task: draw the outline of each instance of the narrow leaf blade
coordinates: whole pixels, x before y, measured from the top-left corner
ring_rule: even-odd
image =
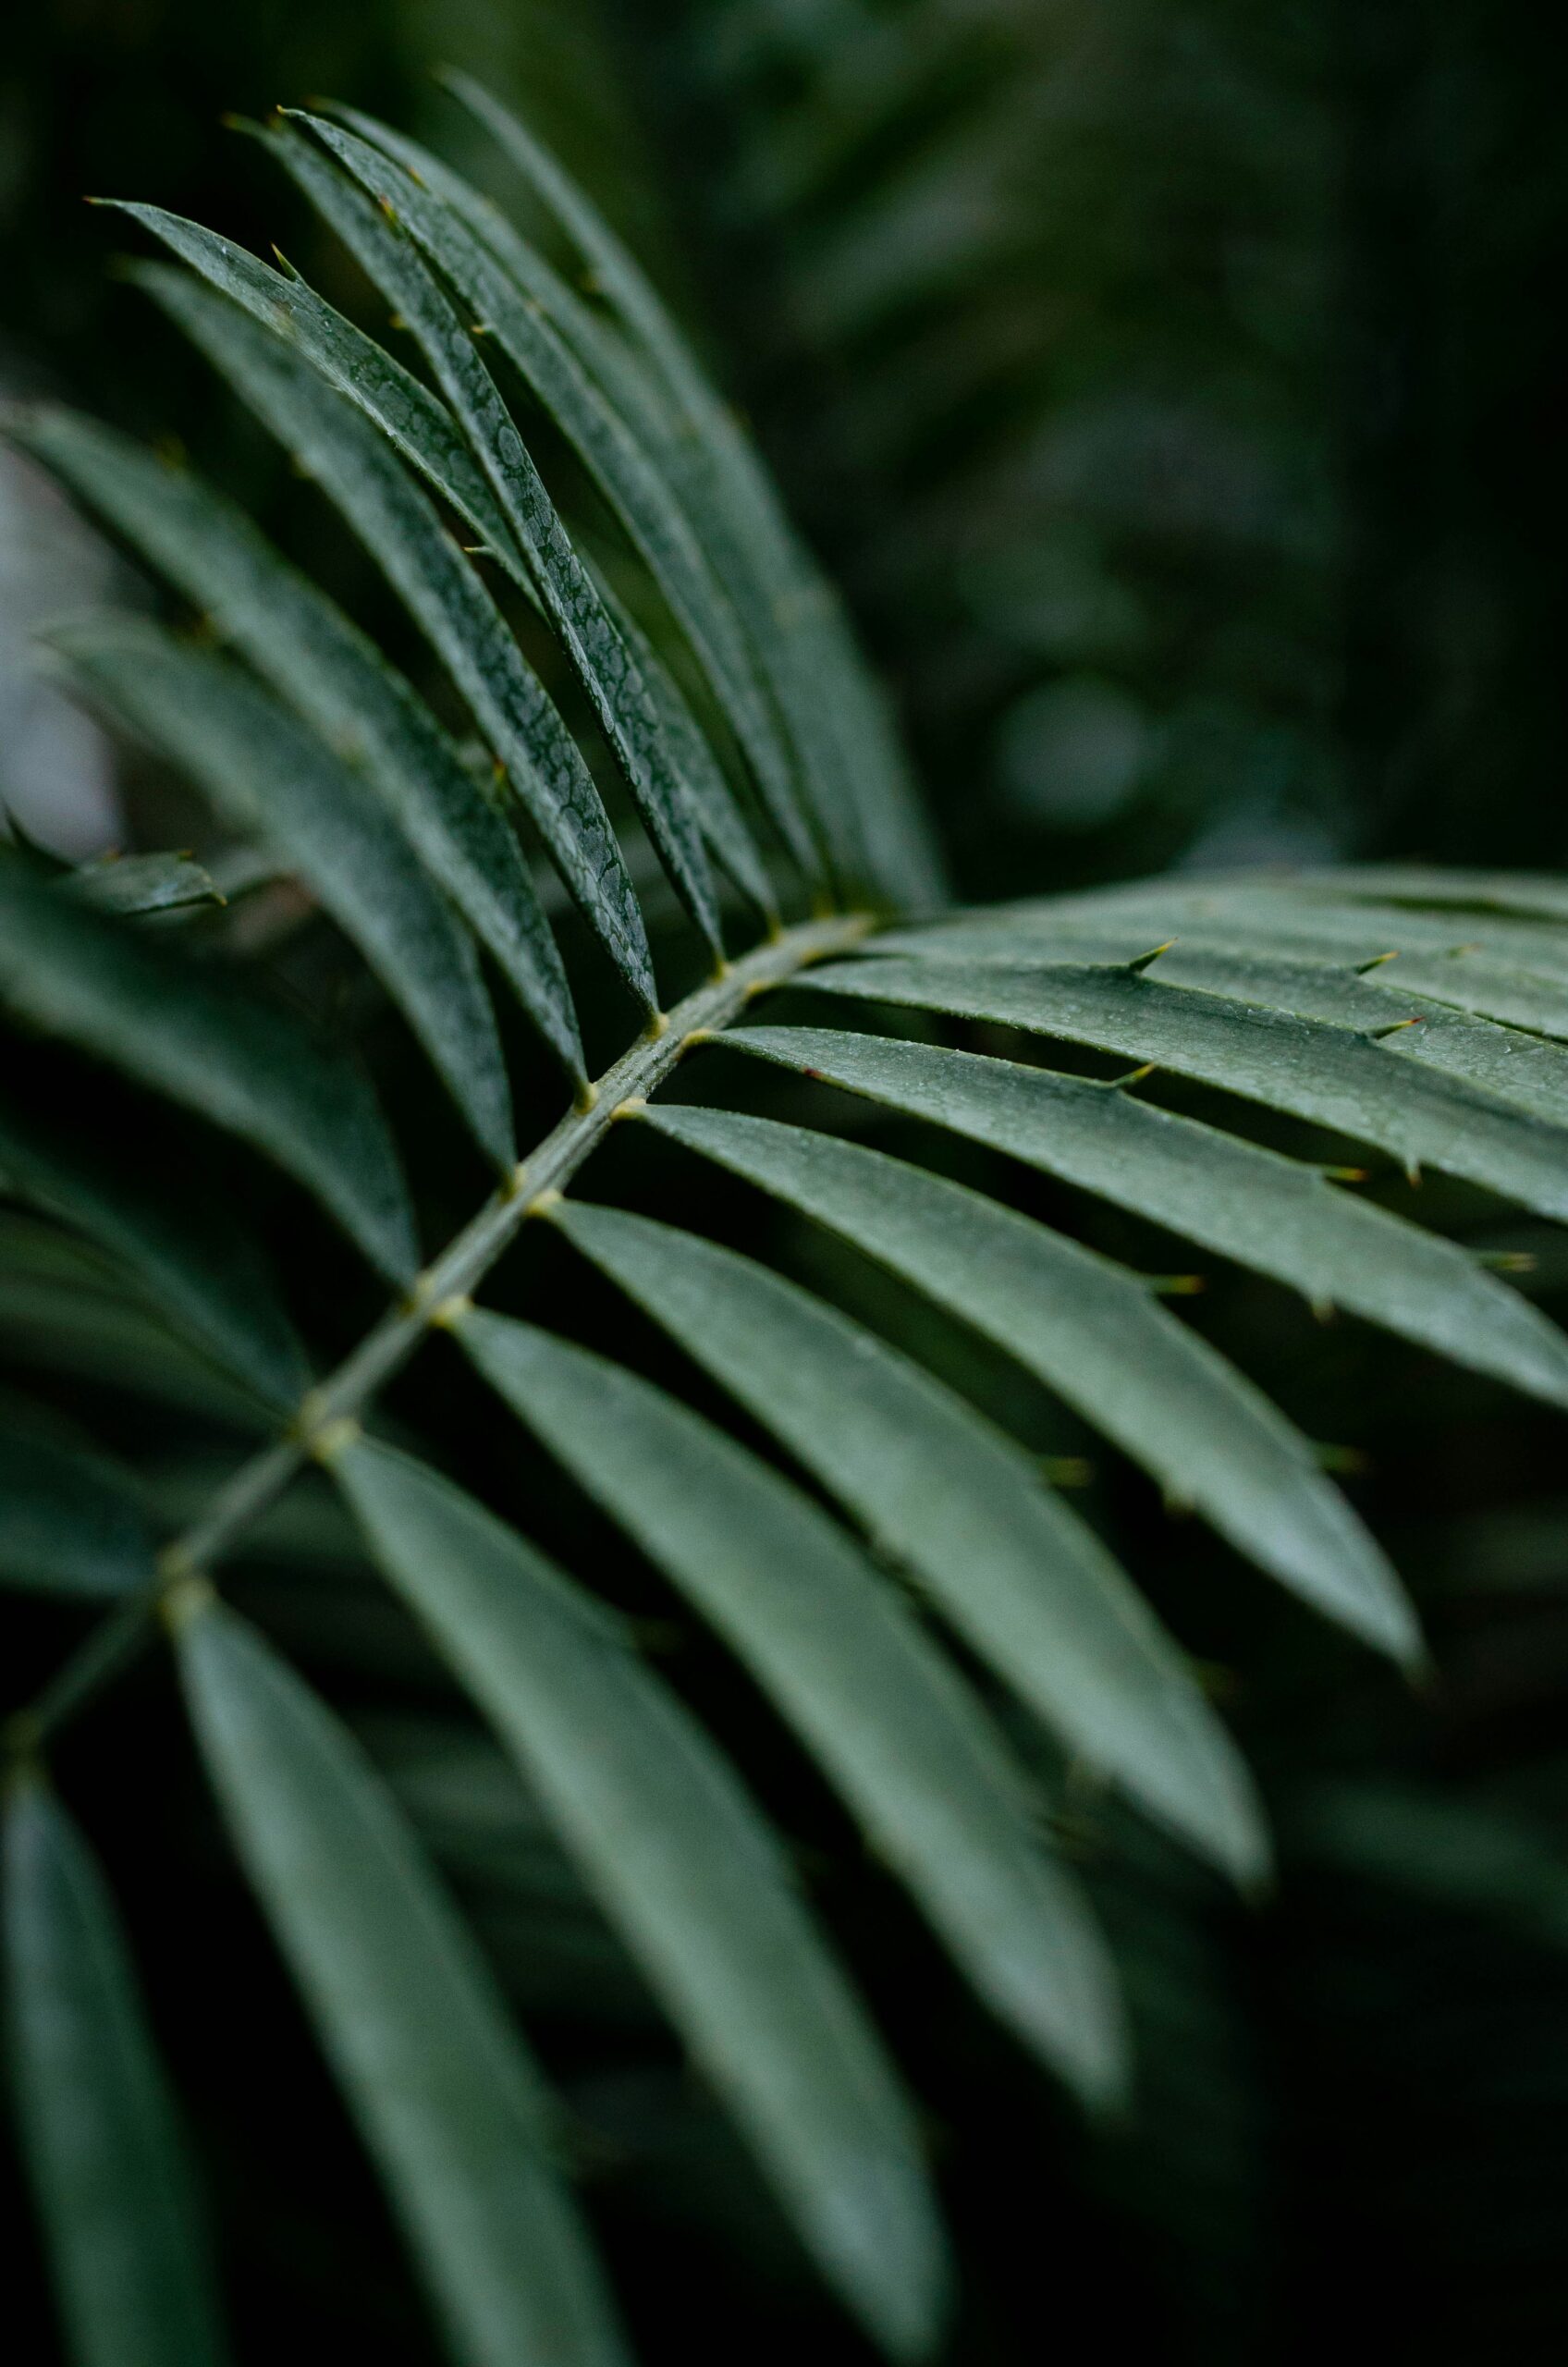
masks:
[[[720,546],[727,569],[739,557],[741,585],[754,586],[747,613],[753,645],[792,736],[814,808],[828,828],[840,803],[854,816],[856,853],[869,863],[871,884],[900,910],[919,910],[940,904],[946,895],[940,860],[882,702],[869,679],[839,607],[786,518],[771,483],[734,416],[707,381],[645,274],[559,163],[509,112],[467,75],[445,77],[455,95],[482,122],[578,250],[595,284],[667,390],[678,422],[677,446],[692,448],[700,499],[692,505],[704,524],[717,510],[729,528]]]
[[[288,340],[331,384],[361,408],[447,499],[521,584],[528,579],[504,516],[457,423],[437,398],[377,343],[346,320],[297,276],[282,275],[221,235],[162,209],[137,202],[107,202],[141,225],[209,283],[258,321]]]
[[[842,1530],[790,1484],[671,1397],[622,1367],[533,1327],[479,1311],[464,1318],[457,1336],[481,1372],[589,1492],[636,1540],[730,1643],[858,1816],[871,1841],[907,1883],[978,1992],[1094,2105],[1121,2092],[1127,2070],[1117,1978],[1077,1886],[1047,1858],[1028,1826],[1026,1784],[972,1693]]]
[[[510,1102],[504,1061],[472,942],[421,867],[405,837],[365,782],[231,663],[185,646],[141,620],[105,618],[54,628],[49,641],[99,702],[181,765],[232,820],[276,847],[360,949],[418,1036],[483,1148],[498,1167],[509,1164],[513,1150]]]
[[[804,981],[814,989],[984,1018],[1125,1054],[1317,1122],[1390,1151],[1408,1166],[1428,1164],[1515,1198],[1544,1215],[1568,1217],[1568,1128],[1507,1107],[1456,1080],[1394,1059],[1367,1035],[1190,987],[1170,986],[1133,966],[1043,964],[1023,968],[891,957],[877,962],[829,964]]]
[[[510,787],[539,828],[553,861],[587,922],[645,1009],[657,1002],[643,921],[608,817],[582,754],[475,570],[447,533],[432,503],[410,478],[392,445],[392,422],[386,411],[361,408],[339,388],[330,360],[300,338],[290,318],[276,331],[190,275],[153,264],[136,275],[327,495],[379,564],[461,693]],[[424,470],[453,506],[461,508],[455,481],[440,476],[441,452],[427,444]]]
[[[1279,951],[1266,936],[1256,946],[1209,943],[1201,927],[1174,940],[1158,952],[1158,979],[1352,1030],[1378,1031],[1380,1049],[1388,1056],[1433,1066],[1560,1123],[1568,1122],[1568,1049],[1494,1020],[1466,1013],[1415,989],[1420,970],[1391,955],[1359,966],[1340,956],[1311,959]],[[1100,927],[1056,921],[1044,907],[1042,918],[995,919],[981,914],[934,928],[886,931],[867,950],[1006,966],[1065,963],[1126,963],[1149,955],[1148,923],[1140,919]]]
[[[225,898],[209,873],[187,854],[149,852],[129,856],[108,855],[80,865],[69,877],[69,889],[100,910],[123,916],[141,917],[224,903]],[[13,423],[6,421],[8,434]]]
[[[1313,1166],[1251,1145],[1213,1127],[1143,1102],[1112,1085],[989,1058],[895,1040],[812,1029],[737,1030],[724,1039],[1005,1151],[1298,1289],[1316,1306],[1339,1306],[1557,1404],[1568,1405],[1568,1339],[1525,1300],[1454,1245],[1341,1188]]]
[[[408,683],[333,603],[280,557],[243,515],[188,471],[161,462],[130,440],[59,409],[38,408],[11,420],[7,433],[131,540],[200,607],[222,638],[235,645],[325,742],[349,760],[395,820],[401,834],[473,929],[575,1081],[582,1078],[582,1049],[565,974],[514,834]]]
[[[311,1377],[302,1350],[280,1303],[277,1285],[258,1250],[207,1177],[198,1174],[189,1189],[170,1176],[167,1160],[149,1159],[129,1140],[117,1142],[112,1174],[105,1171],[102,1136],[87,1117],[43,1117],[36,1109],[0,1105],[0,1182],[12,1193],[71,1224],[107,1253],[161,1315],[264,1401],[279,1408],[295,1404]]]
[[[610,614],[641,668],[670,759],[692,796],[703,835],[714,858],[770,926],[780,925],[777,897],[762,858],[725,773],[671,673],[629,611],[602,581],[600,590]]]
[[[826,717],[820,684],[801,713],[809,726],[804,738],[785,699],[793,680],[801,600],[771,597],[760,576],[756,546],[735,532],[728,506],[716,497],[712,454],[688,410],[672,401],[659,372],[603,314],[592,309],[495,206],[418,143],[351,108],[338,105],[332,114],[399,165],[472,233],[487,253],[479,264],[487,278],[498,265],[514,295],[543,326],[530,330],[531,342],[557,339],[615,415],[611,425],[633,443],[640,476],[653,472],[663,486],[663,500],[680,504],[679,537],[694,541],[735,609],[757,678],[771,691],[802,779],[811,781],[810,756],[822,753]],[[808,876],[816,873],[819,858],[782,754],[768,743],[754,767],[764,802],[783,843]],[[864,848],[852,830],[854,800],[831,795],[836,780],[817,779],[815,810],[827,836],[851,855],[849,877],[864,871]]]
[[[745,1175],[840,1233],[1007,1349],[1153,1474],[1178,1501],[1196,1506],[1253,1561],[1368,1641],[1406,1660],[1420,1650],[1412,1613],[1380,1551],[1317,1466],[1309,1443],[1233,1368],[1158,1303],[1139,1278],[977,1193],[864,1147],[775,1122],[714,1110],[650,1104],[643,1122]]]
[[[165,2073],[148,2030],[125,1939],[103,1874],[67,1812],[35,1778],[13,1788],[5,1817],[5,1931],[14,2090],[26,2160],[43,2223],[58,2300],[79,2367],[221,2367],[227,2355],[187,2157]]]
[[[87,1246],[52,1226],[0,1209],[0,1328],[9,1360],[120,1390],[175,1409],[198,1422],[228,1425],[245,1436],[276,1433],[279,1410],[252,1389],[233,1384],[207,1356],[195,1354]]]
[[[0,1583],[67,1596],[110,1599],[151,1583],[154,1574],[153,1541],[144,1511],[128,1484],[107,1461],[44,1437],[8,1429],[0,1430]]]
[[[44,1033],[59,1036],[251,1142],[315,1193],[379,1268],[395,1280],[406,1280],[417,1261],[417,1247],[398,1167],[383,1120],[361,1071],[284,1011],[206,969],[199,972],[126,924],[101,918],[31,879],[15,863],[0,859],[0,1000]]]
[[[1268,1858],[1259,1812],[1243,1762],[1144,1600],[1095,1535],[1041,1480],[1030,1458],[929,1374],[829,1305],[735,1252],[643,1217],[565,1198],[549,1212],[565,1235],[654,1317],[855,1514],[882,1550],[900,1557],[958,1630],[1076,1754],[1123,1784],[1144,1807],[1231,1873],[1251,1876]]]
[[[230,1830],[440,2310],[454,2355],[472,2367],[622,2367],[627,2357],[580,2224],[548,2162],[537,2079],[481,1960],[362,1752],[321,1702],[240,1619],[209,1604],[183,1619],[178,1637],[182,1676],[198,1738]]]
[[[640,554],[694,651],[771,807],[783,820],[792,810],[789,767],[738,619],[668,482],[557,332],[543,307],[524,297],[459,215],[382,151],[332,122],[307,117],[312,131],[358,182],[407,229],[530,386],[594,478]]]
[[[405,236],[368,195],[291,127],[267,142],[415,335],[443,394],[472,447],[527,567],[531,585],[575,670],[674,887],[692,919],[717,950],[720,941],[710,872],[688,794],[669,766],[645,685],[570,541],[477,345],[447,302],[411,238]],[[327,124],[314,127],[336,152],[348,138]],[[361,141],[353,149],[374,155]]]
[[[449,1484],[393,1450],[359,1441],[340,1453],[333,1466],[386,1573],[412,1605],[508,1745],[692,2050],[738,2118],[824,2272],[895,2356],[917,2357],[930,2348],[941,2313],[946,2265],[906,2103],[869,2025],[800,1905],[768,1828],[699,1728],[629,1653],[615,1625],[504,1526]]]

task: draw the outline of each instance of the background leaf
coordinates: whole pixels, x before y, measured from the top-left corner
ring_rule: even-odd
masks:
[[[0,1579],[10,1585],[89,1597],[112,1597],[151,1583],[154,1573],[151,1534],[143,1510],[122,1477],[103,1461],[29,1431],[0,1429]]]
[[[308,1376],[303,1351],[278,1300],[274,1278],[220,1194],[209,1187],[180,1193],[164,1170],[121,1141],[109,1176],[89,1113],[78,1112],[74,1123],[14,1106],[0,1109],[0,1176],[7,1191],[76,1225],[141,1284],[150,1302],[227,1371],[276,1407],[295,1403]]]
[[[0,863],[0,999],[28,1024],[93,1053],[254,1143],[316,1192],[384,1273],[407,1275],[415,1259],[411,1223],[392,1147],[368,1085],[344,1056],[330,1050],[299,1020],[226,979],[197,974],[118,925],[81,913]]]
[[[67,1813],[39,1782],[24,1777],[13,1786],[5,1816],[5,1924],[13,2086],[28,2161],[62,2310],[80,2367],[217,2367],[227,2356],[189,2164],[163,2069],[147,2030],[124,1937],[102,1874]]]

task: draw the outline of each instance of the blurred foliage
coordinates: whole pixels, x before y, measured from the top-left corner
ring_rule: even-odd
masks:
[[[1335,850],[1560,862],[1564,826],[1540,783],[1562,739],[1561,543],[1568,495],[1552,425],[1567,359],[1556,308],[1540,300],[1562,262],[1564,167],[1551,99],[1562,41],[1553,18],[1458,0],[1397,0],[1375,10],[1303,0],[1261,12],[1214,0],[713,0],[655,45],[668,107],[713,157],[712,173],[671,177],[692,233],[712,254],[742,386],[782,473],[902,684],[917,747],[947,805],[969,891],[1007,890],[1022,859],[1032,884],[1194,861],[1288,860]]]
[[[0,66],[0,369],[153,435],[193,423],[251,509],[296,522],[271,455],[104,272],[114,243],[80,195],[132,192],[263,242],[260,176],[217,117],[325,88],[407,124],[476,175],[490,170],[424,77],[437,57],[471,66],[548,135],[690,311],[895,686],[965,894],[1018,894],[1166,866],[1343,853],[1563,865],[1563,331],[1555,295],[1566,236],[1556,21],[1466,0],[1244,7],[1206,0],[697,0],[650,12],[620,0],[319,0],[222,11],[187,0],[53,0],[10,25]],[[1145,2072],[1134,2121],[1091,2141],[922,1956],[902,2010],[927,2062],[970,2285],[954,2360],[1008,2367],[1092,2308],[1097,2338],[1205,2363],[1408,2351],[1434,2363],[1556,2361],[1568,2337],[1560,2234],[1568,2189],[1568,1513],[1551,1419],[1346,1324],[1305,1339],[1264,1287],[1222,1278],[1207,1318],[1311,1430],[1368,1458],[1355,1490],[1428,1612],[1441,1678],[1423,1700],[1249,1583],[1153,1503],[1115,1504],[1213,1664],[1281,1822],[1279,1895],[1243,1911],[1146,1834],[1118,1834],[1094,1876],[1132,1988]],[[324,1515],[259,1539],[241,1595],[310,1666],[345,1679],[366,1733],[472,1910],[515,1995],[548,2019],[589,2185],[640,2325],[655,2294],[681,2293],[664,2357],[741,2335],[753,2361],[862,2357],[803,2270],[496,1758],[480,1747]],[[226,2263],[253,2357],[304,2327],[410,2363],[431,2357],[379,2203],[238,1883],[216,1871],[169,1720],[149,1764],[134,1691],[74,1754],[110,1864],[136,1862],[151,1796],[200,1882],[202,1948],[189,1946],[188,1901],[144,1894],[137,1942],[239,2251]],[[70,1295],[101,1281],[37,1272],[20,1238],[7,1259],[6,1316],[70,1375]],[[128,1306],[126,1355],[150,1393],[206,1386],[150,1361]],[[1471,1208],[1502,1249],[1540,1245]],[[1043,1451],[1076,1448],[1035,1409]]]

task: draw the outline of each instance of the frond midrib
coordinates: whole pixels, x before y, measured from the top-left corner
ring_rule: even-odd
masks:
[[[207,1573],[310,1460],[325,1461],[355,1430],[378,1392],[412,1355],[431,1330],[443,1328],[453,1305],[467,1300],[528,1220],[561,1191],[621,1115],[638,1108],[667,1080],[688,1049],[730,1025],[758,996],[787,984],[809,965],[851,950],[875,924],[873,914],[859,911],[818,918],[781,930],[724,967],[642,1035],[580,1098],[576,1106],[509,1171],[480,1208],[330,1375],[305,1393],[285,1430],[238,1469],[192,1524],[161,1551],[154,1582],[99,1623],[35,1701],[7,1722],[7,1738],[18,1755],[31,1757],[124,1667],[182,1584]]]

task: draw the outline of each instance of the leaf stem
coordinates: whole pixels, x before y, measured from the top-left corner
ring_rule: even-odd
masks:
[[[810,963],[848,950],[873,926],[872,915],[861,913],[815,919],[766,940],[685,999],[612,1065],[423,1272],[404,1299],[390,1308],[330,1377],[306,1393],[288,1429],[235,1472],[192,1525],[160,1553],[156,1579],[101,1620],[32,1702],[6,1722],[6,1747],[18,1756],[32,1757],[131,1662],[144,1645],[167,1598],[181,1583],[210,1569],[308,1462],[329,1450],[333,1431],[358,1421],[379,1388],[406,1363],[431,1328],[439,1328],[451,1303],[469,1296],[546,1196],[558,1195],[628,1104],[643,1102],[668,1079],[692,1041],[722,1030],[759,994],[783,985]]]

